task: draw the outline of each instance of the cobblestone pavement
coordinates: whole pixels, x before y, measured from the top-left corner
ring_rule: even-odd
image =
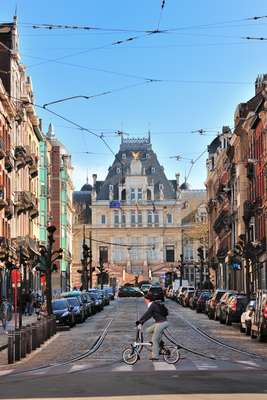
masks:
[[[5,370],[0,371],[0,376],[12,373],[25,371],[31,369],[26,375],[44,375],[81,372],[89,370],[131,372],[144,371],[177,371],[208,370],[212,371],[221,370],[251,370],[267,368],[267,345],[250,339],[250,338],[240,334],[237,326],[230,327],[222,325],[217,322],[208,320],[206,315],[196,313],[188,308],[184,308],[169,300],[166,302],[170,312],[169,319],[170,325],[169,330],[178,343],[193,350],[208,356],[212,355],[215,359],[204,358],[181,349],[181,360],[175,365],[170,365],[162,361],[152,363],[149,359],[150,354],[146,351],[142,352],[140,361],[132,367],[122,363],[121,357],[123,349],[135,340],[135,322],[145,310],[143,299],[123,298],[114,301],[101,312],[90,318],[83,324],[78,325],[69,331],[60,333],[42,349],[38,353],[34,353],[22,362]],[[109,320],[111,322],[107,336],[98,351],[92,355],[81,360],[61,365],[51,366],[51,364],[61,363],[85,352],[91,347],[103,330]],[[192,329],[192,325],[200,328],[215,338],[242,351],[252,352],[259,355],[259,358],[231,350],[211,341]],[[31,371],[42,366],[49,367]]]

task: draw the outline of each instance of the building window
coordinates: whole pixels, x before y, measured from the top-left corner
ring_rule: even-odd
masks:
[[[47,196],[46,195],[46,186],[43,184],[41,184],[40,196],[43,197]]]
[[[146,159],[149,159],[150,158],[150,154],[148,153],[146,153]]]
[[[189,239],[186,239],[184,242],[183,247],[183,251],[184,259],[187,260],[192,260],[194,259],[193,250],[193,240]]]
[[[135,189],[133,188],[131,189],[130,190],[130,195],[131,201],[134,201],[136,198],[135,193]]]
[[[135,211],[131,211],[131,225],[134,226],[136,225],[136,215]]]
[[[126,153],[122,153],[122,159],[125,160],[126,158]]]
[[[115,226],[119,225],[119,213],[116,209],[114,212],[114,225],[117,225]]]
[[[164,186],[161,182],[159,185],[159,190],[162,191],[163,191],[164,187]]]
[[[147,218],[147,224],[151,226],[153,223],[153,215],[152,211],[148,211]]]
[[[121,225],[124,226],[126,225],[126,217],[125,213],[122,213],[121,216]]]
[[[120,167],[117,167],[116,169],[116,173],[119,174],[120,174],[121,170]]]
[[[156,212],[154,212],[154,223],[157,227],[159,224],[159,214]]]
[[[174,246],[166,246],[165,251],[166,262],[173,262],[175,261],[175,257]]]
[[[156,170],[155,167],[151,167],[151,173],[154,174]]]
[[[108,247],[102,246],[100,247],[99,248],[99,262],[100,264],[107,263],[108,261]]]
[[[172,224],[173,221],[172,214],[168,213],[167,216],[167,224]]]
[[[142,200],[142,188],[138,188],[137,197],[138,200]]]
[[[138,213],[138,224],[139,226],[142,225],[142,213],[140,210]]]
[[[101,215],[101,223],[102,225],[106,224],[106,216],[105,215]]]

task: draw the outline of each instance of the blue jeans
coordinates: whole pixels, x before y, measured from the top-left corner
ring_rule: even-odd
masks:
[[[152,357],[155,358],[159,358],[159,353],[160,347],[159,349],[159,344],[161,340],[164,329],[166,329],[169,325],[170,324],[166,321],[162,322],[157,322],[153,324],[149,327],[146,330],[147,333],[151,333],[152,335]]]

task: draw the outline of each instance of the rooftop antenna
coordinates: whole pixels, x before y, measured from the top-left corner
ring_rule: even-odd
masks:
[[[87,168],[86,184],[88,184],[89,183],[88,170]]]
[[[17,15],[18,7],[16,3],[15,10],[13,20],[14,23],[16,23],[17,19]]]

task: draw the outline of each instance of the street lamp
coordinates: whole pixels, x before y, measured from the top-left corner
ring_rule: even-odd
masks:
[[[53,225],[47,226],[48,238],[48,243],[47,247],[43,246],[40,247],[40,252],[43,259],[43,263],[45,267],[46,285],[46,292],[47,310],[47,314],[50,315],[52,314],[52,272],[57,271],[57,266],[54,264],[56,260],[62,259],[63,255],[63,251],[62,247],[57,250],[53,251],[53,246],[55,241],[54,236],[57,228]]]

